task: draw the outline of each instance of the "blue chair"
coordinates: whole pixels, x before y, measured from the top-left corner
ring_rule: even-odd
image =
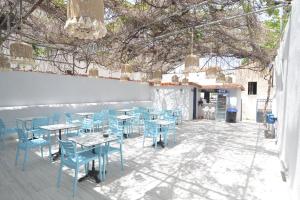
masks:
[[[59,124],[60,120],[60,114],[59,113],[55,113],[51,116],[51,120],[50,123],[53,124]]]
[[[78,119],[74,119],[74,118],[71,113],[65,113],[66,124],[67,123],[72,124],[76,123],[80,123],[82,122]]]
[[[36,132],[35,138],[30,138],[27,134],[31,131],[25,131],[22,129],[17,129],[18,137],[18,141],[17,145],[16,156],[15,165],[17,165],[19,157],[20,150],[23,150],[25,153],[22,170],[24,171],[25,169],[25,165],[28,159],[28,151],[31,149],[40,148],[42,157],[43,157],[43,147],[48,146],[49,150],[49,158],[51,161],[51,150],[50,137],[50,133],[48,132],[44,132],[48,134],[46,135],[39,135],[36,133],[42,134],[42,132]]]
[[[124,168],[123,163],[123,153],[122,149],[123,139],[123,130],[118,119],[112,118],[109,122],[109,126],[108,133],[116,136],[119,139],[115,142],[112,142],[108,144],[108,146],[104,149],[106,150],[101,152],[105,152],[105,155],[102,156],[106,157],[106,162],[108,162],[108,156],[111,154],[115,153],[119,153],[120,155],[121,170],[125,169]],[[103,173],[103,177],[105,180],[105,173]],[[105,164],[104,166],[104,172],[105,170]]]
[[[34,118],[32,121],[32,130],[29,131],[33,134],[32,135],[34,139],[35,135],[40,135],[45,133],[46,131],[40,128],[40,126],[44,126],[49,125],[49,118],[45,117],[41,118]]]
[[[171,134],[173,135],[173,142],[176,143],[176,129],[177,117],[175,116],[173,116],[172,112],[166,112],[163,116],[162,118],[167,121],[171,123],[167,128],[167,135],[168,137]],[[166,138],[166,144],[168,144],[168,138],[167,136]]]
[[[79,170],[80,166],[85,166],[85,172],[88,173],[88,164],[90,161],[97,160],[99,161],[99,166],[101,166],[100,159],[100,155],[92,152],[91,149],[86,149],[78,151],[77,151],[76,147],[76,143],[72,141],[66,141],[58,140],[61,148],[61,154],[62,152],[60,166],[58,173],[57,182],[57,188],[60,188],[61,182],[61,178],[62,170],[63,166],[67,166],[68,168],[76,170],[75,171],[75,175],[73,181],[73,196],[74,198],[77,189],[78,175]],[[101,180],[101,173],[99,173],[100,178]]]
[[[101,126],[102,131],[104,129],[105,117],[105,112],[97,112],[99,113],[95,113],[93,117],[93,121],[94,127],[98,130],[99,130]]]
[[[145,120],[144,123],[144,131],[143,142],[143,146],[144,148],[145,139],[148,138],[152,138],[152,142],[155,146],[155,150],[157,147],[157,137],[159,134],[159,128],[156,123],[150,120]]]
[[[80,131],[80,133],[94,132],[94,128],[93,119],[88,118],[84,118],[82,121]]]
[[[2,144],[4,144],[4,139],[8,134],[16,132],[16,128],[6,128],[6,127],[2,119],[0,117],[0,142],[1,142],[0,144],[2,148],[3,145]]]

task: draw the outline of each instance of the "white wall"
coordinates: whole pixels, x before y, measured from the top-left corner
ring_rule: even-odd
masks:
[[[152,94],[153,107],[159,109],[178,109],[182,110],[183,120],[192,120],[193,116],[193,93],[192,91],[193,87],[189,86],[156,86],[158,87],[153,87]]]
[[[250,120],[255,121],[256,119],[256,105],[257,99],[266,99],[267,97],[268,85],[268,81],[264,79],[264,74],[267,72],[260,72],[247,69],[240,69],[235,71],[236,83],[241,84],[242,84],[245,89],[245,91],[243,91],[241,95],[243,107],[243,111],[242,115],[244,120]],[[255,95],[248,95],[248,82],[257,82],[257,94]]]
[[[278,118],[278,126],[277,130],[278,136],[278,141],[280,153],[280,158],[287,169],[286,173],[287,177],[287,185],[290,190],[291,196],[293,200],[300,200],[300,136],[299,138],[300,131],[300,66],[300,45],[299,47],[300,39],[300,1],[292,1],[292,14],[288,26],[286,27],[285,34],[281,43],[275,62],[275,78],[276,86],[275,91],[276,105],[276,114]]]
[[[150,94],[150,85],[131,81],[122,81],[110,79],[79,77],[64,75],[58,75],[43,73],[9,71],[11,72],[0,72],[0,118],[4,119],[5,123],[9,126],[14,126],[16,117],[49,115],[55,112],[61,112],[96,111],[102,108],[119,107],[130,107],[136,105],[152,106]]]

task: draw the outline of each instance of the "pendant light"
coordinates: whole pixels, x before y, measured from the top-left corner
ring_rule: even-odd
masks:
[[[8,57],[4,56],[5,55],[0,55],[0,71],[9,71],[10,69],[10,63]]]
[[[86,39],[93,40],[102,38],[106,35],[107,31],[104,22],[104,4],[103,0],[69,0],[67,7],[67,20],[65,25],[65,29],[69,35],[81,39]]]

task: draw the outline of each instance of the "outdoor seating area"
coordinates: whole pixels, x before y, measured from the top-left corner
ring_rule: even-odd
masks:
[[[66,200],[70,199],[87,200],[279,200],[300,200],[300,194],[300,59],[299,55],[300,29],[300,0],[249,0],[245,1],[227,0],[26,0],[0,0],[0,200]]]
[[[119,153],[122,172],[124,168],[123,162],[123,144],[124,138],[130,140],[133,135],[141,135],[141,129],[143,129],[143,148],[145,145],[145,139],[150,138],[151,144],[156,150],[158,145],[163,148],[168,146],[169,137],[172,136],[174,144],[176,140],[176,126],[179,116],[177,115],[180,111],[170,110],[155,110],[151,108],[137,107],[132,108],[116,110],[115,109],[103,110],[94,113],[90,112],[70,113],[65,113],[61,117],[59,113],[55,113],[49,117],[45,116],[20,118],[16,118],[16,130],[18,134],[18,141],[16,149],[16,154],[15,165],[17,165],[20,158],[20,153],[23,156],[22,167],[23,172],[26,169],[27,165],[31,166],[29,157],[30,151],[40,149],[40,154],[43,159],[44,155],[43,150],[45,146],[49,150],[48,159],[50,163],[55,161],[60,160],[60,169],[57,180],[57,186],[60,188],[62,168],[65,166],[75,170],[75,174],[73,182],[73,197],[76,194],[77,182],[83,181],[87,177],[92,177],[97,184],[104,180],[107,172],[106,165],[112,153]],[[86,176],[78,180],[78,174],[82,165],[85,169]],[[58,146],[58,151],[54,153],[50,150],[54,147]],[[155,112],[155,118],[151,117]],[[98,167],[96,170],[96,161]]]
[[[281,177],[277,172],[280,167],[277,162],[276,151],[272,141],[264,140],[262,131],[256,123],[242,123],[238,124],[218,123],[208,120],[204,121],[184,122],[176,127],[176,142],[173,144],[173,136],[169,137],[168,145],[163,149],[158,145],[156,150],[152,145],[152,139],[147,139],[143,148],[143,136],[136,132],[127,139],[123,140],[122,148],[123,156],[123,170],[119,152],[108,154],[107,160],[100,157],[102,169],[99,177],[101,182],[97,183],[94,178],[81,179],[86,175],[85,166],[79,167],[78,180],[75,199],[160,199],[254,199],[264,197],[264,199],[284,199],[286,192],[282,186]],[[1,151],[0,174],[1,180],[7,180],[1,183],[0,193],[3,199],[37,199],[41,198],[50,199],[71,199],[73,194],[73,183],[75,175],[74,169],[67,166],[59,160],[54,162],[48,160],[48,151],[44,151],[44,159],[42,159],[39,148],[29,151],[29,159],[23,172],[21,166],[14,167],[16,142],[11,140],[5,143],[5,151]],[[64,154],[71,151],[75,142],[78,146],[78,150],[74,156],[84,151],[89,151],[95,143],[102,143],[102,148],[97,150],[104,152],[105,148],[104,144],[109,138],[100,137],[96,140],[88,140],[99,134],[95,132],[68,140],[67,144],[61,144],[62,147],[70,145],[64,150]],[[95,160],[95,171],[99,172],[99,154],[91,154]],[[58,151],[58,141],[52,143],[52,151]],[[89,170],[93,170],[93,161],[89,161]],[[60,178],[59,189],[57,188],[58,174],[61,173]],[[118,147],[118,141],[114,142],[111,146]],[[84,146],[83,150],[80,145]]]

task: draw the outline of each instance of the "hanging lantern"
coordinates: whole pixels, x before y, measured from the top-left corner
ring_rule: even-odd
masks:
[[[174,83],[178,83],[179,81],[179,77],[177,75],[173,75],[172,78],[172,82]]]
[[[10,69],[10,63],[8,58],[2,55],[0,55],[0,71],[9,71]]]
[[[148,78],[147,73],[143,73],[141,77],[141,81],[144,83],[148,83]]]
[[[210,67],[206,69],[206,77],[209,78],[216,78],[219,73],[221,72],[221,68],[216,66],[214,67]]]
[[[11,61],[14,62],[18,64],[23,64],[34,65],[33,54],[33,49],[32,45],[22,42],[13,42],[15,43],[11,43],[10,48]]]
[[[183,78],[185,79],[182,79],[181,83],[182,81],[182,85],[188,85],[189,81],[187,77]]]
[[[120,80],[130,80],[130,77],[133,71],[132,68],[133,67],[129,64],[123,64],[121,68],[121,75]]]
[[[199,69],[199,57],[193,54],[189,54],[191,55],[186,56],[185,61],[185,74],[187,74],[193,72],[197,72]]]
[[[90,70],[89,68],[89,73],[88,73],[90,77],[98,77],[99,76],[99,72],[97,68],[91,68]]]
[[[155,72],[154,70],[153,76],[153,80],[154,84],[160,84],[162,79],[162,74],[161,70],[156,70]]]
[[[104,5],[103,0],[69,0],[67,8],[67,16],[68,18],[64,27],[70,36],[76,37],[80,39],[98,39],[103,37],[106,35],[107,31],[104,24]]]
[[[225,77],[225,82],[228,83],[232,83],[232,77],[228,76]]]
[[[216,78],[216,82],[219,83],[224,83],[226,80],[225,75],[223,73],[219,73]]]

